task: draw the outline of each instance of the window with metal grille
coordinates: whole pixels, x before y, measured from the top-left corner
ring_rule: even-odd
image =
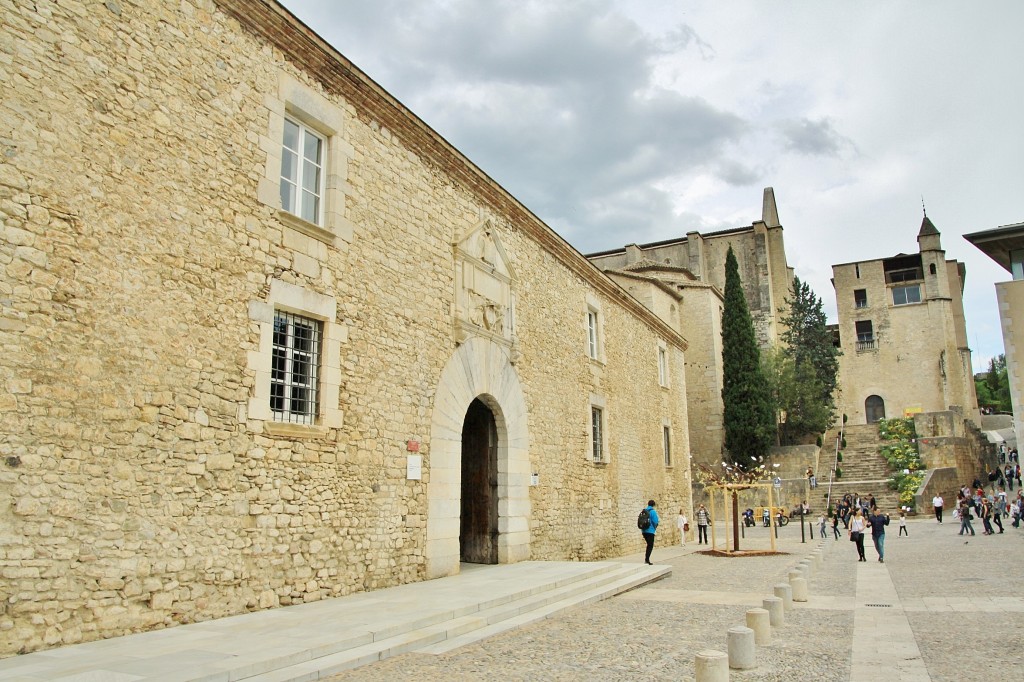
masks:
[[[670,426],[663,426],[663,438],[664,458],[665,466],[668,467],[672,466],[671,446]]]
[[[280,188],[282,209],[316,225],[323,225],[322,216],[324,139],[301,124],[287,118],[284,122]]]
[[[592,406],[592,455],[593,461],[598,462],[603,461],[603,413],[600,408]]]
[[[319,321],[280,311],[275,311],[271,375],[271,408],[276,421],[310,424],[314,423],[318,413],[318,386],[322,325]]]

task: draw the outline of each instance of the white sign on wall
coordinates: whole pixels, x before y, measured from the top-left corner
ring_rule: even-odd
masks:
[[[411,454],[407,456],[407,480],[422,480],[422,456]]]

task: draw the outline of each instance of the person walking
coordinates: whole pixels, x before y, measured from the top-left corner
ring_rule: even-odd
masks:
[[[689,529],[688,519],[685,513],[684,509],[680,508],[677,520],[677,527],[680,532],[681,547],[686,547],[686,534]]]
[[[655,509],[655,500],[649,500],[645,509],[649,516],[649,523],[645,528],[641,529],[644,540],[646,544],[645,563],[652,566],[650,559],[654,545],[656,530],[660,520]]]
[[[834,535],[834,539],[837,540],[840,538],[840,534],[838,528],[840,518],[840,514],[839,510],[835,510],[833,514],[832,521],[832,527]]]
[[[700,504],[699,508],[695,515],[698,529],[698,544],[708,544],[708,527],[710,520],[710,515],[704,504]]]
[[[963,535],[968,531],[972,537],[976,534],[971,523],[973,518],[972,511],[973,508],[968,499],[964,499],[959,506],[959,512],[961,524],[961,527],[958,535]]]
[[[907,535],[909,538],[909,535],[906,524],[906,515],[905,511],[901,510],[899,522],[899,531],[898,536]]]
[[[932,502],[936,519],[938,523],[942,524],[942,518],[944,501],[941,495],[937,493],[933,498]]]
[[[817,487],[816,475],[815,477],[812,467],[808,467],[805,473],[808,480],[809,488],[813,489]]]
[[[991,521],[992,515],[992,505],[987,497],[983,497],[981,501],[979,514],[982,520],[984,528],[983,535],[989,535],[994,534],[994,532]]]
[[[857,508],[850,522],[849,531],[851,540],[855,542],[858,554],[858,561],[861,562],[867,561],[864,554],[864,541],[865,519],[860,508]]]
[[[826,539],[826,527],[827,521],[823,512],[819,514],[818,522],[820,538],[822,539]]]
[[[867,519],[868,524],[870,527],[874,546],[878,555],[878,561],[884,564],[884,552],[885,528],[890,522],[889,515],[875,509]]]

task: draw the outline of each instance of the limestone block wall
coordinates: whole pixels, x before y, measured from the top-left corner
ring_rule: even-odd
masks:
[[[886,417],[901,417],[905,410],[930,412],[948,410],[952,405],[977,407],[967,386],[964,354],[956,345],[957,334],[951,301],[947,299],[926,300],[918,304],[894,306],[884,276],[882,259],[858,263],[833,266],[843,356],[840,362],[840,408],[854,424],[866,423],[865,401],[868,396],[878,395],[885,401]],[[875,347],[857,349],[856,321],[871,320]],[[865,289],[868,305],[855,307],[855,289]]]
[[[634,516],[649,496],[665,511],[690,504],[684,341],[628,297],[419,121],[272,4],[260,0],[33,4],[17,0],[5,6],[0,45],[13,46],[2,63],[0,203],[0,656],[426,579],[435,546],[427,542],[433,504],[449,505],[458,494],[431,491],[432,426],[444,370],[460,350],[454,333],[456,266],[453,246],[487,220],[514,273],[514,344],[481,327],[477,335],[500,349],[499,368],[517,378],[524,411],[496,403],[516,426],[507,430],[502,531],[510,536],[504,558],[601,559],[640,549]],[[268,345],[275,309],[311,314],[324,328],[320,414],[311,426],[275,423],[263,401],[269,390]],[[328,141],[325,225],[310,225],[279,210],[273,177],[285,114],[314,126]],[[595,403],[606,413],[607,461],[590,459],[589,417]],[[587,357],[587,310],[601,311],[600,358]],[[422,479],[407,478],[410,442],[420,443]],[[657,348],[668,348],[669,386],[658,385]],[[663,460],[663,428],[671,429],[672,462]],[[483,359],[466,374],[490,371]],[[487,399],[515,394],[495,388]]]
[[[1024,445],[1024,333],[1021,321],[1024,316],[1024,280],[996,283],[996,293],[1000,316],[1011,398],[1014,409],[1013,426],[1017,442]]]

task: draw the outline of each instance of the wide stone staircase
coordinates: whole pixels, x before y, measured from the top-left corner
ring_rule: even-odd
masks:
[[[840,499],[847,493],[864,495],[873,494],[880,509],[891,513],[897,511],[900,505],[897,491],[890,489],[887,482],[892,473],[888,463],[879,451],[885,442],[879,436],[877,424],[845,426],[844,436],[847,444],[842,451],[843,461],[838,464],[843,473],[841,478],[833,478],[831,496],[833,501]],[[818,477],[819,491],[827,492],[828,475],[834,464],[834,450],[838,429],[827,433],[822,450],[821,470],[826,475]]]
[[[633,561],[563,562],[532,561],[492,566],[464,564],[458,575],[310,603],[267,610],[0,659],[0,680],[39,682],[54,680],[91,680],[169,682],[301,682],[323,679],[337,673],[406,652],[440,654],[581,605],[600,601],[671,574],[671,566],[637,564]]]

